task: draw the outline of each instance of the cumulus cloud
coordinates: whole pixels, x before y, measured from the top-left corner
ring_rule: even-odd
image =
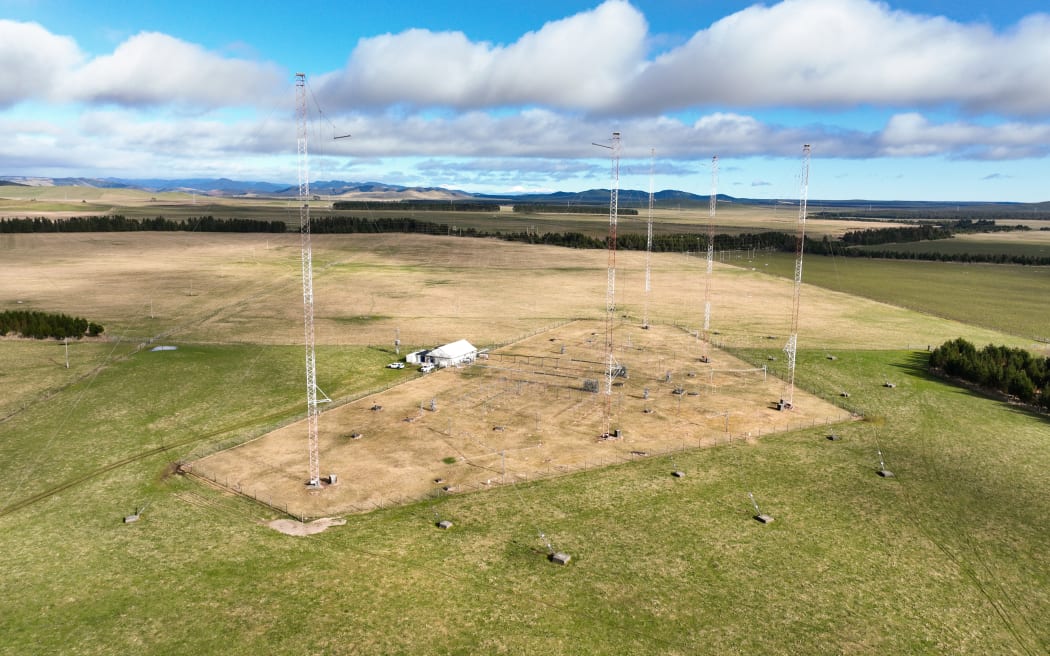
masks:
[[[1046,68],[1033,63],[1050,61],[1050,15],[1033,14],[1009,31],[998,33],[985,24],[963,24],[940,17],[925,16],[891,9],[888,5],[867,0],[786,0],[772,6],[756,5],[729,16],[698,32],[688,43],[658,57],[640,73],[624,98],[623,109],[644,112],[696,105],[842,107],[861,105],[904,106],[958,105],[976,112],[995,112],[1019,115],[1050,115],[1050,88],[1043,81]]]
[[[276,66],[240,59],[224,58],[201,47],[161,33],[143,32],[122,43],[112,54],[98,57],[71,73],[57,91],[61,95],[76,100],[98,103],[112,103],[129,106],[144,105],[193,104],[208,108],[252,104],[263,99],[271,99],[275,91],[282,88],[280,71]]]
[[[73,39],[55,35],[36,23],[24,23],[0,19],[0,70],[4,71],[0,77],[0,107],[6,107],[24,100],[46,97],[57,81],[64,73],[81,61],[82,55]]]
[[[436,117],[419,113],[408,115],[393,111],[382,115],[359,114],[341,119],[340,125],[355,135],[353,140],[337,144],[339,151],[355,157],[455,157],[466,158],[603,159],[608,152],[594,147],[591,142],[605,142],[613,130],[622,132],[623,158],[644,161],[647,172],[650,152],[654,148],[659,162],[708,160],[713,154],[725,159],[758,156],[800,157],[803,143],[812,143],[822,157],[865,157],[879,152],[878,134],[817,125],[802,128],[766,123],[747,115],[717,112],[689,121],[671,117],[635,118],[612,122],[600,117],[560,113],[544,109],[532,109],[513,114],[497,116],[479,111]]]
[[[878,155],[895,157],[944,156],[955,158],[997,160],[1047,156],[1050,152],[1050,124],[1041,124],[1010,122],[990,126],[960,121],[938,124],[931,123],[928,119],[917,113],[906,113],[893,116],[878,138]]]
[[[745,8],[697,32],[688,42],[653,56],[648,50],[661,40],[649,33],[644,15],[625,0],[607,0],[596,8],[554,21],[505,45],[471,40],[463,33],[417,29],[360,39],[342,70],[318,76],[316,85],[329,110],[354,109],[381,113],[392,107],[414,109],[442,107],[465,111],[528,106],[601,115],[652,116],[677,109],[703,107],[743,110],[758,107],[844,108],[860,106],[903,108],[960,107],[972,112],[1019,116],[1050,116],[1050,91],[1041,62],[1050,61],[1050,14],[1033,14],[1006,30],[896,10],[874,0],[791,0]],[[272,106],[274,93],[287,93],[286,71],[253,57],[232,58],[165,34],[145,31],[124,41],[113,52],[87,59],[72,39],[55,35],[37,24],[0,20],[0,107],[35,98],[130,106],[178,105],[205,109],[252,104]]]
[[[649,172],[650,150],[655,148],[661,174],[678,173],[693,174],[697,164],[717,154],[724,163],[751,157],[800,157],[802,144],[812,143],[814,157],[849,159],[916,157],[994,160],[1050,156],[1050,124],[1011,124],[991,126],[965,122],[936,123],[916,113],[893,116],[880,131],[864,132],[817,125],[802,128],[771,124],[743,114],[713,113],[693,120],[636,118],[611,124],[601,119],[563,115],[546,109],[497,117],[481,111],[435,118],[419,114],[361,114],[336,119],[355,135],[352,140],[310,142],[311,161],[331,172],[347,170],[383,171],[372,176],[391,182],[393,173],[377,163],[399,158],[424,159],[412,165],[418,179],[495,180],[539,185],[541,180],[604,179],[607,175],[606,152],[591,146],[615,129],[623,133],[623,171]],[[0,141],[0,158],[12,171],[52,169],[107,171],[106,175],[171,177],[212,173],[232,177],[245,170],[262,179],[294,179],[294,117],[240,120],[232,123],[212,117],[190,117],[174,112],[147,117],[132,108],[83,111],[77,120],[68,122],[0,118],[0,130],[10,138]],[[766,181],[756,177],[755,187]]]
[[[322,79],[323,94],[346,107],[369,107],[402,104],[413,106],[443,106],[463,109],[526,105],[539,105],[562,108],[605,108],[618,99],[625,80],[635,75],[644,60],[647,25],[643,14],[623,0],[609,0],[598,7],[548,24],[508,45],[471,42],[462,32],[435,32],[419,29],[362,39],[352,53],[345,69]]]
[[[10,106],[22,101],[77,102],[126,106],[150,106],[173,105],[205,109],[272,103],[275,95],[290,87],[279,67],[246,59],[228,58],[192,44],[161,33],[143,32],[123,42],[110,54],[87,58],[72,38],[56,35],[38,24],[0,20],[0,107]]]
[[[260,125],[251,120],[228,125],[224,121],[168,116],[145,119],[136,110],[88,110],[75,120],[66,122],[32,121],[0,118],[0,131],[11,136],[0,141],[0,159],[10,171],[40,172],[50,175],[90,175],[140,177],[170,177],[210,175],[233,177],[259,163],[254,156],[259,149],[264,150],[263,165],[251,170],[252,179],[269,179],[265,170],[274,168],[274,155],[287,151],[293,179],[295,154],[294,125]],[[247,140],[244,135],[255,135]]]
[[[471,41],[461,32],[437,33],[419,29],[361,40],[351,55],[345,69],[324,77],[324,93],[343,107],[374,108],[398,105],[471,109],[526,105],[607,114],[651,114],[695,106],[843,108],[866,105],[896,107],[960,106],[969,111],[1025,116],[1050,114],[1050,88],[1044,83],[1045,69],[1032,63],[1050,61],[1050,14],[1033,14],[1008,30],[897,10],[874,0],[786,0],[769,6],[757,4],[733,14],[696,33],[688,42],[651,58],[645,48],[653,43],[643,15],[623,0],[609,0],[595,9],[550,23],[506,46]]]
[[[725,160],[759,156],[800,157],[803,144],[812,144],[814,156],[825,158],[921,157],[935,156],[959,159],[1007,159],[1050,155],[1050,123],[1009,123],[989,126],[971,122],[934,123],[918,113],[893,115],[882,129],[871,132],[817,124],[803,127],[778,125],[744,114],[714,112],[689,121],[671,117],[642,117],[613,122],[600,118],[533,109],[499,117],[480,110],[441,117],[390,112],[382,115],[358,114],[340,119],[355,138],[328,145],[329,153],[357,157],[396,157],[461,158],[460,166],[502,166],[517,160],[518,166],[546,168],[550,174],[571,173],[559,170],[573,160],[604,158],[603,152],[590,144],[606,139],[613,129],[622,132],[623,157],[648,164],[651,148],[660,162],[708,160],[714,154]],[[266,133],[276,147],[285,148],[279,131]]]
[[[608,0],[594,9],[554,21],[507,44],[475,42],[462,33],[414,29],[360,40],[342,70],[311,79],[317,97],[351,140],[325,144],[320,155],[330,162],[385,162],[392,158],[427,158],[410,166],[414,173],[540,184],[540,180],[603,177],[603,153],[590,144],[622,131],[625,157],[647,172],[651,147],[663,164],[752,157],[798,157],[805,142],[819,158],[936,157],[950,159],[1004,160],[1050,156],[1050,124],[1031,117],[1050,116],[1050,91],[1041,62],[1050,61],[1050,16],[1036,13],[1007,30],[899,11],[870,0],[787,0],[771,5],[756,5],[728,16],[654,58],[646,49],[654,45],[643,15],[625,0]],[[46,167],[146,172],[159,177],[214,171],[231,176],[270,157],[295,162],[290,80],[278,67],[249,56],[231,57],[164,34],[146,31],[127,39],[111,52],[90,58],[71,40],[35,24],[0,20],[0,109],[32,101],[0,116],[0,129],[11,137],[0,142],[0,160],[13,169]],[[839,116],[824,109],[890,107],[882,129],[837,127]],[[280,93],[289,111],[280,118],[227,120],[209,109],[246,105],[271,107]],[[777,124],[774,111],[754,113],[756,107],[811,109],[812,123]],[[33,103],[49,103],[70,120],[37,118]],[[984,116],[930,120],[960,107]]]

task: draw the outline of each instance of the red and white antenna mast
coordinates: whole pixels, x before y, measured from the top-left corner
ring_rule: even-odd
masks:
[[[800,299],[805,235],[805,226],[807,211],[808,184],[810,155],[810,145],[806,143],[803,147],[803,160],[801,178],[800,209],[797,227],[796,248],[796,254],[790,337],[784,349],[787,356],[788,366],[788,384],[786,394],[779,405],[782,409],[789,409],[793,407],[793,400],[797,347]]]
[[[644,295],[643,316],[642,329],[649,329],[648,312],[651,288],[651,256],[653,237],[654,182],[654,167],[655,149],[651,149],[648,208],[646,252],[645,261]]]
[[[298,197],[300,204],[301,259],[303,289],[307,406],[307,422],[309,461],[307,486],[313,489],[321,489],[320,473],[318,437],[318,406],[316,376],[314,320],[314,304],[312,278],[312,254],[309,202],[310,196],[307,145],[307,99],[304,73],[296,73],[298,175]]]
[[[713,272],[714,244],[714,221],[717,203],[718,157],[713,155],[711,169],[711,191],[709,203],[709,212],[706,239],[707,243],[705,285],[704,317],[703,324],[703,341],[701,361],[706,363],[710,361],[709,354],[709,337],[711,313],[711,292]]]
[[[612,187],[610,193],[609,218],[609,233],[607,239],[607,249],[608,253],[607,274],[605,350],[605,405],[603,415],[603,438],[612,437],[610,427],[612,408],[612,397],[613,379],[619,374],[621,369],[616,363],[614,354],[613,333],[615,317],[616,244],[617,240],[619,173],[621,147],[620,132],[612,132],[611,145],[593,144],[611,150]]]

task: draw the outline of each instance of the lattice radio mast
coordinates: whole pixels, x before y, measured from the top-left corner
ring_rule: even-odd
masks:
[[[607,278],[605,344],[605,405],[603,415],[603,438],[612,437],[610,430],[613,380],[620,372],[620,368],[616,363],[614,354],[613,333],[615,314],[616,247],[618,214],[619,170],[621,148],[620,132],[612,132],[611,145],[593,144],[611,150],[612,186],[610,193],[609,220]]]
[[[321,488],[318,439],[318,406],[316,376],[313,287],[312,282],[312,253],[309,202],[310,195],[307,144],[307,99],[304,73],[296,73],[298,176],[298,197],[300,204],[301,260],[303,288],[305,348],[309,466],[307,486],[315,490]]]
[[[714,224],[717,202],[717,190],[718,160],[717,156],[713,156],[711,170],[711,191],[709,203],[709,212],[706,237],[707,241],[704,309],[702,354],[700,360],[706,363],[710,361],[709,354],[709,343],[711,311],[711,292],[713,273],[714,245]]]
[[[791,326],[791,331],[787,344],[784,349],[787,356],[788,366],[788,385],[786,395],[779,405],[782,409],[789,409],[793,407],[794,384],[796,363],[800,300],[807,207],[809,169],[810,157],[810,145],[806,143],[803,147],[803,160],[801,178],[800,209],[797,227],[796,250]]]
[[[642,328],[647,330],[649,327],[648,312],[651,288],[651,256],[653,237],[654,182],[654,167],[655,149],[651,149],[651,154],[649,188],[646,250],[645,265],[643,319]]]

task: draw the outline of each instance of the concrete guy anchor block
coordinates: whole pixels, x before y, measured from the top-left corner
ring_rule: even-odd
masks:
[[[553,563],[560,565],[566,565],[571,559],[571,555],[561,552],[556,552],[549,555],[549,560]]]

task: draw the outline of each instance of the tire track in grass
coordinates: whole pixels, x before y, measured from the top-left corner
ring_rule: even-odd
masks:
[[[1042,639],[1030,620],[1029,615],[1022,610],[1014,596],[1010,594],[1004,585],[1001,578],[996,576],[987,561],[981,554],[977,545],[968,533],[964,533],[963,537],[969,545],[977,562],[1009,605],[1035,638],[1039,645],[1046,653],[1050,653],[1050,646]]]
[[[306,539],[334,556],[345,556],[348,551],[371,559],[378,563],[387,564],[394,563],[397,569],[407,572],[424,572],[432,578],[440,578],[461,584],[465,583],[481,589],[492,586],[491,576],[483,577],[479,574],[469,574],[466,570],[408,562],[409,557],[384,553],[342,540],[338,535],[325,532]],[[518,589],[514,594],[528,599],[535,605],[557,610],[564,616],[585,617],[591,625],[600,625],[654,645],[660,645],[666,649],[681,649],[681,653],[689,653],[688,645],[681,645],[674,641],[645,630],[628,626],[599,612],[589,612],[585,609],[558,602],[541,595],[541,591],[530,591]]]
[[[959,572],[969,580],[989,604],[1004,627],[1024,653],[1032,656],[1036,654],[1021,635],[1011,618],[1006,605],[1012,606],[1015,614],[1018,610],[1016,604],[999,584],[999,588],[1006,600],[1006,604],[995,597],[985,584],[981,581],[974,568],[964,561],[946,545],[935,537],[920,519],[919,503],[914,499],[907,480],[897,477],[902,492],[902,496],[908,507],[907,518],[926,539],[932,544],[956,567]],[[1018,613],[1028,628],[1033,629],[1023,613]],[[923,457],[929,461],[929,454],[924,452]],[[975,552],[978,562],[982,562],[979,555]],[[928,451],[924,445],[921,450]],[[1040,642],[1037,635],[1036,641]]]
[[[127,465],[179,448],[207,440],[238,430],[291,416],[299,407],[284,409],[258,418],[254,417],[210,432],[173,443],[145,450],[124,458],[93,469],[57,485],[10,504],[0,509],[0,518],[30,506],[99,476]]]
[[[74,401],[74,409],[100,374],[114,364],[128,360],[154,342],[174,336],[195,326],[200,326],[234,308],[241,307],[286,283],[295,274],[290,273],[272,280],[269,284],[245,297],[233,301],[208,312],[203,312],[142,341],[129,353],[114,357],[117,348],[126,341],[126,331],[119,336],[110,352],[103,361],[84,376],[66,385],[65,389],[86,380],[87,387]],[[272,413],[261,418],[246,420],[212,432],[175,443],[147,450],[109,464],[101,466],[46,490],[0,508],[0,517],[43,500],[86,481],[112,470],[175,448],[188,445],[252,425],[257,421],[264,422],[290,415],[295,410],[287,409]],[[48,440],[48,445],[58,436],[72,412],[72,410],[62,419],[59,427]],[[263,345],[259,345],[260,352],[249,365],[249,371],[261,355]],[[41,399],[22,410],[34,407],[45,399]],[[27,466],[22,481],[32,468]],[[5,416],[4,421],[11,418]]]

